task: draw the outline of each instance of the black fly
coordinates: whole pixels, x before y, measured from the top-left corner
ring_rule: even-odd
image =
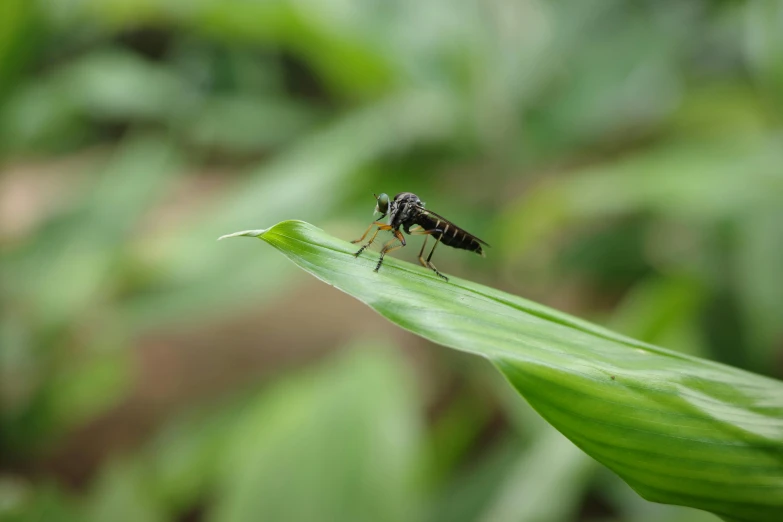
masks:
[[[383,193],[376,197],[377,204],[375,210],[383,214],[368,227],[362,237],[352,242],[360,244],[374,226],[378,227],[370,240],[355,253],[357,257],[369,246],[373,243],[378,233],[383,230],[391,230],[395,237],[383,245],[375,271],[379,270],[387,253],[407,245],[400,228],[408,235],[426,235],[418,260],[422,265],[431,269],[441,278],[448,280],[430,261],[437,245],[441,242],[451,247],[468,250],[485,256],[482,246],[490,246],[485,242],[469,233],[441,216],[424,208],[424,203],[413,193],[405,192],[396,195],[390,202],[388,195]],[[436,240],[425,261],[423,254],[429,236],[433,236]],[[386,224],[380,221],[388,215]]]

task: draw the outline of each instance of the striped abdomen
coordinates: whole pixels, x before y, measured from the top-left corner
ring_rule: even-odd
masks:
[[[437,229],[443,232],[433,232],[433,238],[440,238],[440,242],[451,247],[472,251],[484,256],[482,245],[490,246],[487,243],[438,215],[428,210],[424,210],[416,217],[415,222],[425,230],[432,230]]]

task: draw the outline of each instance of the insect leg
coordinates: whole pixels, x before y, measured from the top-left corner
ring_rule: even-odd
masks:
[[[375,224],[375,222],[372,222],[365,231],[363,235],[358,239],[351,241],[351,243],[355,243],[353,244],[359,243],[364,240],[364,239]]]
[[[401,231],[399,229],[393,232],[396,238],[400,241],[402,246],[406,246],[406,242],[404,237]]]
[[[429,236],[430,235],[426,235],[425,239],[422,245],[418,258],[423,267],[427,267],[427,265],[423,257],[424,250],[426,246]]]
[[[442,229],[437,229],[425,230],[422,228],[419,228],[411,230],[411,235],[426,235],[426,236],[419,254],[418,258],[423,267],[431,268],[430,267],[427,261],[424,260],[423,255],[429,236],[435,233],[442,233]]]
[[[371,229],[373,225],[377,225],[378,228],[368,242],[361,247],[353,256],[357,257],[368,247],[373,243],[378,233],[383,230],[391,230],[392,226],[376,222],[373,222],[370,226]],[[354,242],[359,242],[366,236],[369,231],[369,227],[368,229],[360,239]]]
[[[437,275],[447,281],[448,281],[448,277],[447,277],[440,273],[431,261],[431,259],[435,249],[440,242],[440,238],[439,236],[436,242],[429,254],[426,261],[428,267],[434,271]]]
[[[387,242],[383,247],[380,253],[380,257],[375,269],[373,271],[378,272],[382,264],[385,255],[390,252],[406,245],[403,243],[392,246],[393,243],[400,239],[397,237]]]

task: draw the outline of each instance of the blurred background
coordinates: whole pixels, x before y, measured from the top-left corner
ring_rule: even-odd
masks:
[[[0,18],[0,519],[16,521],[419,521],[423,522],[716,521],[710,514],[646,502],[543,422],[485,361],[429,344],[385,322],[358,302],[306,275],[258,240],[214,241],[222,234],[303,218],[347,241],[359,237],[372,218],[372,193],[414,191],[432,208],[490,243],[487,258],[443,248],[435,259],[443,272],[485,283],[594,321],[638,339],[783,378],[783,2],[714,0],[381,0],[2,0]],[[393,255],[415,262],[418,245]]]

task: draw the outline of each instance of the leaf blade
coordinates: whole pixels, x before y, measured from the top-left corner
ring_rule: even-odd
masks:
[[[301,221],[285,221],[257,235],[314,276],[364,302],[391,321],[438,344],[477,354],[489,359],[540,414],[587,453],[617,473],[643,497],[653,501],[690,506],[710,511],[729,520],[777,521],[783,511],[783,383],[742,370],[643,343],[509,294],[454,277],[446,283],[427,270],[389,258],[379,273],[373,272],[375,260],[352,257],[355,247]]]

